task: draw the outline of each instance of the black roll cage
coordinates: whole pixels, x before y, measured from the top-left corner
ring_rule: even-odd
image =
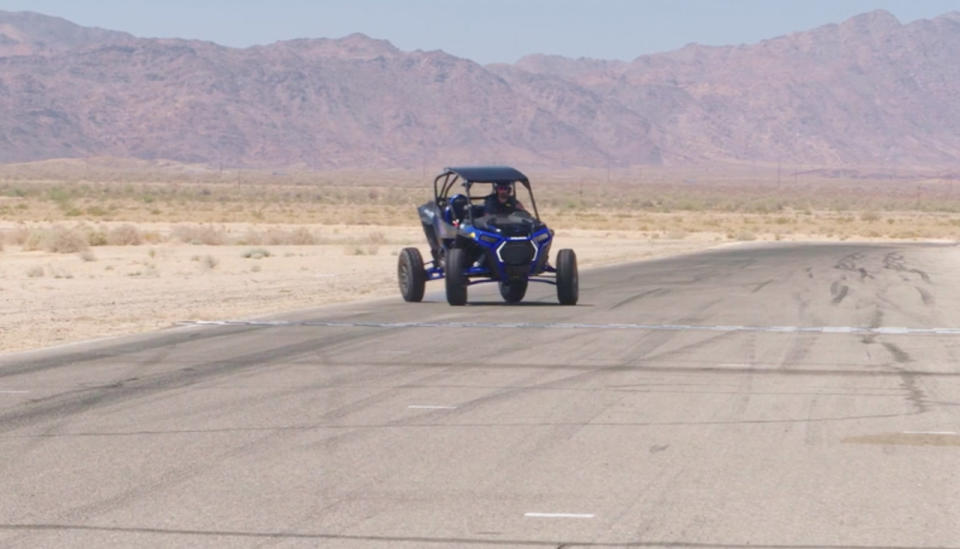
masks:
[[[470,205],[475,200],[482,200],[482,197],[471,197],[470,190],[473,185],[479,183],[488,183],[492,184],[505,183],[513,184],[518,182],[522,184],[528,192],[535,219],[540,222],[539,215],[531,186],[528,179],[521,173],[511,168],[503,167],[471,168],[447,168],[434,179],[434,186],[435,204],[441,211],[447,204],[450,191],[457,182],[461,182],[466,191],[466,195]],[[467,208],[466,214],[469,222],[473,223],[473,208]],[[464,176],[462,172],[477,173],[481,175],[474,175],[472,179]],[[514,195],[517,189],[514,185]]]

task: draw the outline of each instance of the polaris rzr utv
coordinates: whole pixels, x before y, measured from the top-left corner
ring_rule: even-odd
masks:
[[[515,303],[523,300],[529,281],[556,285],[559,303],[574,306],[578,299],[578,276],[576,256],[572,249],[561,249],[557,255],[556,266],[550,265],[548,257],[554,234],[540,219],[529,181],[520,171],[505,166],[447,168],[434,179],[434,199],[417,208],[430,249],[431,260],[425,264],[418,248],[404,248],[400,254],[398,265],[399,288],[405,301],[414,302],[422,301],[426,280],[445,279],[446,299],[450,305],[464,305],[467,301],[467,287],[476,283],[497,282],[501,295],[506,302]],[[496,196],[474,196],[478,185],[490,185],[495,189],[509,185],[510,203],[515,204],[518,184],[526,188],[532,213],[521,206],[505,210],[489,207]]]

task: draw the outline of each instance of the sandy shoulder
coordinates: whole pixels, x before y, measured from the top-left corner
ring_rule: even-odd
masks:
[[[427,255],[422,231],[415,227],[375,227],[388,237],[376,243],[336,243],[302,246],[212,246],[166,243],[153,245],[93,247],[87,255],[27,251],[9,244],[0,254],[0,351],[24,350],[106,336],[124,335],[168,327],[184,321],[247,318],[366,298],[394,296],[400,300],[396,280],[397,251],[406,246],[416,246]],[[718,245],[715,235],[693,235],[681,240],[653,239],[631,231],[559,230],[553,247],[575,249],[581,269],[703,250]],[[351,234],[353,227],[340,227],[338,233]],[[355,228],[364,235],[371,230],[370,226]]]

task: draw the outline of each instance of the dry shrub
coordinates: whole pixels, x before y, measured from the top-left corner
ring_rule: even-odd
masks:
[[[140,245],[144,240],[138,228],[131,224],[123,224],[110,230],[107,236],[107,242],[111,245],[116,245],[120,246],[129,245]]]
[[[184,243],[210,245],[222,245],[225,241],[225,237],[223,231],[210,226],[182,225],[174,228],[172,232],[174,237]]]
[[[46,239],[47,231],[36,228],[34,229],[26,229],[18,236],[21,244],[25,250],[32,251],[44,249]]]
[[[291,231],[291,244],[298,245],[312,245],[316,243],[316,238],[314,234],[305,228],[301,227]]]
[[[254,259],[260,259],[270,257],[271,253],[267,250],[262,248],[257,248],[249,250],[243,254],[243,258]]]
[[[87,250],[89,246],[85,235],[78,231],[56,226],[43,234],[43,247],[48,251],[56,253],[77,253]]]
[[[29,269],[26,273],[28,277],[33,278],[38,278],[44,276],[44,268],[41,266],[34,266]]]
[[[142,237],[143,241],[147,243],[154,244],[160,243],[165,241],[165,237],[159,233],[155,231],[150,231],[142,233]]]
[[[287,232],[279,229],[268,229],[262,238],[263,243],[269,245],[280,245],[285,244],[288,237]]]
[[[259,245],[263,244],[264,239],[262,233],[248,228],[238,242],[239,244],[250,245]]]
[[[86,251],[82,251],[79,255],[81,259],[85,262],[91,262],[96,261],[96,257],[92,251],[87,250]]]
[[[6,236],[6,241],[11,244],[16,245],[22,246],[24,243],[29,232],[27,228],[23,226],[19,226],[9,232]]]
[[[385,235],[382,231],[374,231],[369,233],[368,237],[370,244],[384,244],[388,241]]]
[[[87,235],[87,241],[90,246],[102,246],[107,245],[108,241],[107,234],[102,231],[98,230],[91,230]]]
[[[15,244],[21,245],[27,251],[43,250],[56,253],[76,253],[84,251],[89,248],[87,236],[83,231],[71,229],[60,226],[55,226],[47,228],[33,228],[19,227],[9,236]]]
[[[317,243],[317,239],[314,234],[305,228],[301,227],[290,231],[275,229],[269,230],[263,239],[262,243],[270,245],[313,245]]]
[[[344,253],[347,255],[356,256],[373,255],[377,255],[379,252],[379,247],[375,246],[344,246]]]
[[[218,259],[210,255],[207,255],[202,258],[201,263],[205,268],[209,269],[213,269],[217,267],[219,263]]]
[[[74,278],[73,274],[67,270],[63,268],[57,267],[51,267],[50,270],[52,276],[56,279],[70,279]]]

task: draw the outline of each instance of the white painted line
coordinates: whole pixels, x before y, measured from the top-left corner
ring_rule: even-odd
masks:
[[[454,406],[432,405],[409,405],[408,408],[411,409],[455,409],[458,407]]]
[[[28,393],[31,391],[27,390],[0,390],[0,394],[21,394]]]
[[[573,518],[582,519],[595,518],[594,514],[565,513],[551,513],[529,512],[524,514],[525,517],[534,518]]]
[[[923,329],[911,329],[904,327],[878,327],[873,329],[874,333],[881,334],[894,334],[899,335],[908,334],[912,332],[915,333]]]
[[[712,331],[721,331],[725,332],[730,331],[743,331],[747,330],[747,327],[739,325],[713,325],[706,328]]]
[[[949,431],[904,431],[903,434],[928,435],[957,435],[957,432]]]

